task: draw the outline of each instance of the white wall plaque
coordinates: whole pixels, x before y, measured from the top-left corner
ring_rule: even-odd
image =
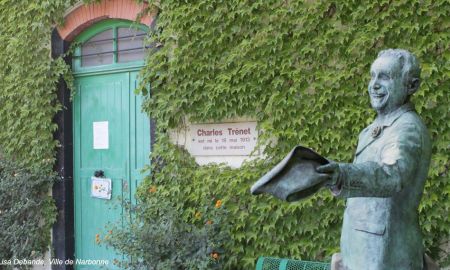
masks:
[[[109,125],[108,121],[102,121],[100,122],[93,122],[93,149],[108,149],[109,147]]]
[[[253,151],[256,145],[258,137],[256,126],[256,122],[240,122],[238,123],[203,124],[193,124],[189,126],[189,140],[187,144],[187,147],[190,153],[195,156],[247,156]]]
[[[106,199],[110,200],[111,198],[111,179],[107,178],[105,178],[91,177],[91,196],[97,198]]]

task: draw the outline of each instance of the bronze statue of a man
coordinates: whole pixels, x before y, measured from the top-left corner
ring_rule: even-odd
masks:
[[[342,262],[340,269],[353,270],[424,270],[424,251],[421,231],[419,227],[418,208],[422,195],[431,157],[431,148],[430,137],[426,128],[410,102],[410,97],[418,90],[420,83],[420,68],[416,57],[407,51],[399,49],[388,49],[380,52],[371,67],[370,74],[371,78],[368,88],[371,106],[377,113],[376,120],[361,132],[353,163],[331,163],[317,167],[317,172],[327,174],[330,178],[327,183],[335,196],[347,199],[340,244]]]
[[[426,128],[410,102],[411,96],[418,90],[420,83],[420,68],[416,57],[406,50],[396,49],[388,49],[379,53],[370,70],[371,79],[368,88],[371,106],[377,113],[376,120],[361,132],[353,163],[341,163],[331,162],[310,149],[300,146],[295,147],[282,161],[253,185],[250,191],[254,194],[267,193],[290,202],[302,199],[315,193],[323,186],[328,186],[336,197],[347,199],[341,236],[341,253],[333,255],[332,269],[359,270],[429,270],[437,267],[424,253],[421,231],[419,227],[418,208],[422,195],[431,157],[431,148],[430,137]]]

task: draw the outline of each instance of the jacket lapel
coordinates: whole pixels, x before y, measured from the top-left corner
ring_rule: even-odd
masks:
[[[382,136],[385,128],[390,126],[402,115],[406,112],[414,110],[412,104],[406,103],[388,116],[383,122],[379,123],[374,122],[364,129],[360,136],[359,141],[355,155],[357,156],[371,144],[376,140]],[[379,128],[378,132],[374,131],[377,127]]]
[[[365,129],[361,135],[357,148],[355,156],[356,155],[358,155],[365,149],[374,141],[381,136],[375,137],[371,136],[372,125],[371,125]]]

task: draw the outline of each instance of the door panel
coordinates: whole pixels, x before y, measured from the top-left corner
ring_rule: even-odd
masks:
[[[118,254],[113,250],[102,245],[101,241],[107,233],[105,227],[109,221],[123,226],[123,210],[121,205],[123,201],[133,199],[137,184],[141,179],[140,170],[148,160],[150,149],[150,124],[147,116],[140,112],[141,102],[141,97],[134,94],[137,72],[123,72],[111,74],[79,77],[75,80],[76,90],[74,99],[74,172],[75,212],[75,250],[77,259],[110,260],[108,268],[112,269],[112,260],[117,259],[122,259],[122,255]],[[112,200],[107,200],[91,197],[91,178],[96,170],[103,170],[105,177],[112,179]],[[108,129],[109,149],[93,149],[93,123],[108,121]],[[78,265],[76,269],[97,269],[99,266],[86,266]]]
[[[115,74],[90,77],[84,77],[78,80],[78,89],[76,99],[80,96],[75,105],[79,105],[81,126],[79,131],[81,151],[80,168],[85,169],[114,168],[118,168],[119,164],[122,169],[127,157],[123,155],[126,151],[127,145],[122,142],[127,139],[128,133],[127,119],[125,119],[128,114],[128,101],[129,97],[128,92],[127,78],[126,74]],[[105,150],[101,150],[93,149],[93,122],[98,122],[101,121],[108,121],[109,127],[109,149]]]
[[[134,195],[138,186],[142,180],[143,176],[141,171],[148,162],[149,161],[150,141],[150,122],[148,117],[142,110],[142,104],[143,98],[139,95],[132,95],[130,104],[131,104],[130,133],[130,177],[131,181],[130,185],[131,193],[131,200],[134,204],[136,201]],[[130,72],[130,89],[136,89],[139,83],[138,76],[138,72]]]

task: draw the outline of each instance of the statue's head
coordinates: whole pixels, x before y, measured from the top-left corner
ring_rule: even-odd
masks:
[[[370,70],[371,79],[368,88],[371,105],[379,114],[386,114],[393,111],[408,101],[411,95],[417,91],[420,85],[420,69],[418,61],[415,56],[406,50],[398,49],[388,49],[380,52],[377,58],[373,63]]]

